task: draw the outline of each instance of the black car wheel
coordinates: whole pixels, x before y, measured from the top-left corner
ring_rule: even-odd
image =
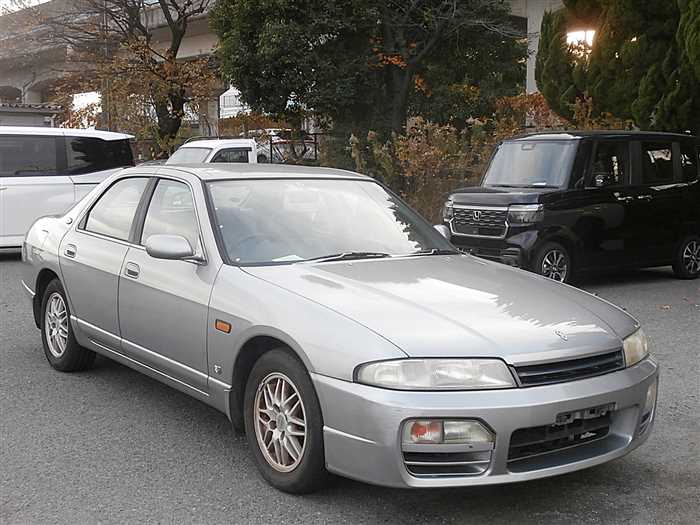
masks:
[[[65,372],[70,372],[84,370],[91,367],[95,358],[95,353],[79,345],[74,336],[70,322],[70,312],[64,289],[58,279],[53,279],[46,288],[42,300],[41,332],[44,351],[47,359],[54,369]]]
[[[571,257],[567,249],[561,244],[554,242],[548,242],[540,248],[534,260],[534,271],[539,274],[559,282],[567,283],[571,282],[573,274],[573,266]]]
[[[265,479],[273,486],[283,491],[298,494],[313,492],[324,486],[328,479],[325,463],[322,414],[313,384],[303,364],[294,356],[284,349],[276,349],[262,355],[253,367],[246,385],[244,401],[244,415],[246,436],[257,466]]]
[[[694,279],[700,277],[700,237],[692,235],[687,237],[680,245],[675,256],[673,266],[674,274],[681,279]]]

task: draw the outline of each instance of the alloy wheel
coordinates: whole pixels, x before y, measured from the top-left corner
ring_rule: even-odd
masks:
[[[254,426],[258,444],[267,462],[276,470],[280,472],[289,472],[295,469],[303,458],[307,437],[307,427],[304,403],[297,388],[291,380],[283,374],[275,372],[268,375],[261,381],[256,392],[254,403]]]
[[[685,246],[683,253],[683,264],[690,274],[695,274],[700,272],[700,242],[693,240]]]
[[[68,343],[68,315],[66,306],[63,297],[57,292],[53,292],[49,298],[46,305],[44,329],[49,350],[54,357],[59,358],[65,353]]]
[[[560,282],[565,282],[568,272],[568,263],[566,254],[560,250],[556,249],[548,251],[542,260],[541,269],[541,275]]]

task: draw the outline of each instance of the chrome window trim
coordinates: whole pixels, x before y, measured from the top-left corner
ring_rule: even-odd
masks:
[[[152,177],[158,179],[151,195],[143,219],[144,224],[150,208],[152,198],[157,188],[158,182],[162,179],[167,179],[183,183],[189,188],[192,198],[197,223],[199,242],[201,249],[201,255],[204,260],[203,264],[207,264],[209,260],[207,249],[205,245],[200,215],[200,211],[197,202],[194,189],[188,180],[182,178],[175,175],[165,174],[156,174]],[[146,247],[142,244],[138,244],[134,246],[144,249]],[[184,261],[193,263],[195,261]],[[143,234],[143,227],[140,233]],[[192,248],[196,250],[196,246]]]

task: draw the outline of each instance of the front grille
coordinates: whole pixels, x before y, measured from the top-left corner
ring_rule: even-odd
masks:
[[[525,387],[557,383],[576,380],[600,375],[619,370],[624,368],[624,358],[622,349],[609,353],[588,357],[550,363],[515,367],[521,386]]]
[[[487,209],[475,208],[453,207],[452,227],[455,233],[466,235],[474,235],[490,237],[505,237],[506,229],[507,209]]]
[[[509,448],[508,461],[515,461],[555,452],[588,443],[606,437],[610,431],[612,413],[608,412],[601,416],[589,419],[576,419],[567,424],[559,425],[548,425],[521,429],[517,430],[512,434]]]
[[[409,473],[417,477],[426,476],[434,477],[445,476],[470,476],[482,474],[487,470],[491,460],[491,450],[486,451],[472,452],[403,452],[404,462]]]

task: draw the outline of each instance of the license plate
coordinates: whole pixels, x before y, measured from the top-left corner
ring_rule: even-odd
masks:
[[[566,425],[576,420],[591,419],[602,417],[615,410],[616,403],[609,403],[595,407],[558,414],[556,417],[555,425]]]

